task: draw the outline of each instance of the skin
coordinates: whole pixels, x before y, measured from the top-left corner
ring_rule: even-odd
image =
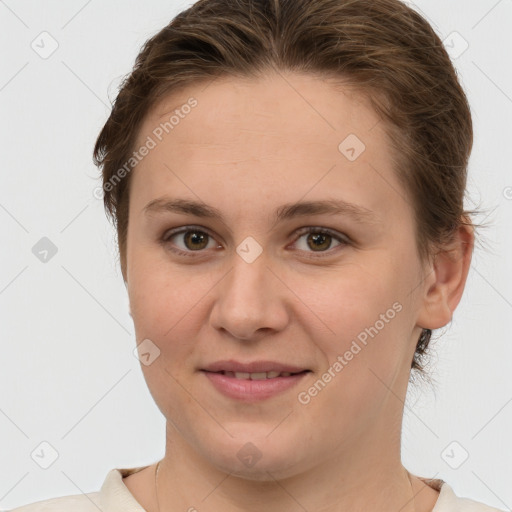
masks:
[[[415,346],[422,328],[440,328],[450,321],[464,289],[473,247],[473,232],[462,227],[448,253],[439,255],[434,262],[421,263],[416,248],[413,209],[394,173],[391,150],[383,124],[362,97],[307,74],[269,73],[260,79],[225,78],[191,87],[163,99],[146,117],[137,140],[141,145],[169,113],[193,96],[199,103],[132,171],[125,277],[138,344],[148,338],[160,349],[160,356],[142,369],[152,396],[167,421],[165,454],[158,477],[158,506],[154,487],[155,464],[124,479],[125,485],[147,511],[182,511],[194,507],[202,511],[313,511],[370,510],[412,512],[432,510],[439,494],[412,475],[412,487],[400,457],[400,440],[404,403]],[[244,361],[269,359],[312,369],[298,386],[261,402],[245,404],[219,394],[199,369],[217,360],[231,358]],[[344,199],[373,211],[376,222],[363,224],[345,215],[308,215],[273,224],[271,214],[281,205],[302,200]],[[312,386],[364,329],[372,325],[397,302],[403,307],[307,405],[299,402],[296,395]],[[202,201],[222,211],[225,222],[171,212],[145,215],[142,210],[149,201],[164,196]],[[345,245],[331,238],[319,248],[299,228],[311,226],[330,229],[352,240]],[[351,163],[337,147],[352,132],[367,148]],[[191,226],[209,233],[203,245],[178,233],[164,244],[160,241],[170,229]],[[256,260],[248,264],[235,250],[250,235],[264,250]],[[236,454],[247,441],[253,443],[263,456],[250,468]],[[170,247],[190,252],[191,256],[176,255]]]

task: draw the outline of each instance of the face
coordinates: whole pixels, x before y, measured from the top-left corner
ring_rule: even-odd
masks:
[[[137,148],[152,139],[155,144],[135,168],[131,177],[126,280],[137,343],[147,340],[145,346],[156,359],[142,367],[150,391],[175,435],[194,453],[217,468],[256,479],[264,479],[267,470],[275,476],[288,476],[340,458],[363,446],[374,447],[381,454],[398,437],[405,393],[419,328],[417,323],[421,302],[418,292],[423,276],[415,244],[415,228],[411,206],[394,173],[390,146],[383,124],[361,97],[314,77],[291,74],[269,75],[259,80],[218,79],[167,97],[149,113],[140,131]],[[240,362],[269,361],[308,371],[299,375],[252,382],[204,372],[211,364],[228,360]],[[178,108],[179,112],[167,134],[157,129]],[[243,454],[259,459],[251,466]]]

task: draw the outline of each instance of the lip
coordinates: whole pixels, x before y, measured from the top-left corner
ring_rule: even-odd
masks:
[[[220,373],[216,373],[212,371],[200,370],[209,380],[216,390],[229,398],[246,403],[251,403],[267,399],[283,392],[297,385],[311,371],[305,371],[296,375],[292,375],[285,377],[278,377],[261,380],[239,379]],[[277,371],[288,371],[286,370],[274,370]]]
[[[276,362],[274,361],[262,360],[244,363],[234,360],[221,360],[213,363],[204,368],[201,368],[201,370],[209,372],[230,371],[235,372],[244,372],[248,373],[267,372],[274,371],[295,373],[302,372],[310,369],[303,367],[295,366],[283,363]]]

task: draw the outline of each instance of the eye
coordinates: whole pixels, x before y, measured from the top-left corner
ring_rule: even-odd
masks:
[[[178,255],[191,256],[198,256],[193,253],[199,253],[204,252],[204,249],[221,248],[210,233],[202,228],[197,228],[193,226],[187,226],[166,232],[161,239],[161,243],[167,248]],[[311,253],[307,257],[323,257],[326,252],[330,253],[333,240],[338,244],[335,248],[339,246],[345,246],[350,244],[350,239],[342,234],[333,231],[327,228],[315,227],[305,227],[298,231],[299,236],[293,244],[299,246],[298,250]],[[299,243],[306,234],[307,237]],[[175,238],[178,242],[171,242]]]
[[[221,247],[215,243],[213,238],[207,231],[191,226],[166,232],[160,241],[172,251],[178,254],[188,256],[194,256],[193,252],[200,252],[204,249],[210,248]],[[171,243],[171,239],[175,238],[182,241],[181,250],[179,245],[175,243]]]
[[[347,237],[326,228],[316,227],[307,227],[299,230],[299,237],[295,243],[301,251],[317,253],[323,253],[330,252],[333,240],[339,243],[336,247],[343,245],[347,245],[351,242]],[[322,257],[324,254],[312,254],[307,257]],[[308,236],[300,243],[299,243],[306,234]],[[307,250],[309,249],[314,249],[311,251]]]

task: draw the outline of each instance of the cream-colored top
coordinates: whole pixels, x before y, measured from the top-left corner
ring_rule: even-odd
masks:
[[[100,511],[105,512],[146,512],[127,488],[122,479],[147,467],[147,466],[131,468],[116,468],[109,471],[103,483],[100,491],[83,494],[59,497],[37,502],[19,507],[5,512],[96,512]],[[432,512],[505,512],[470,499],[458,497],[447,483],[439,479],[429,479],[418,477],[426,484],[440,492],[437,502]]]

